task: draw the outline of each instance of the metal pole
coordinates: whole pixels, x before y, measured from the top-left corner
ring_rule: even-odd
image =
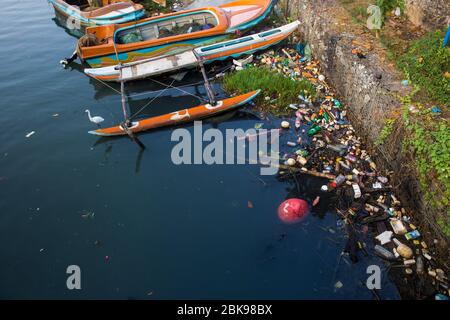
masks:
[[[124,86],[124,82],[122,79],[122,67],[121,63],[119,63],[120,77],[121,80],[120,81],[121,97],[122,109],[124,115],[125,121],[128,121],[129,119],[128,111],[127,110]]]
[[[213,90],[210,84],[207,76],[206,73],[203,62],[203,58],[198,55],[194,50],[193,52],[198,61],[201,72],[204,79],[206,91],[209,99],[210,104],[214,106],[215,105],[216,105],[215,95]]]
[[[124,86],[124,82],[122,79],[122,66],[120,62],[119,64],[120,74],[121,82],[120,80],[121,88],[121,95],[122,109],[124,116],[125,120],[122,124],[121,126],[123,130],[127,133],[131,140],[133,141],[143,150],[145,149],[145,145],[137,138],[129,128],[132,124],[127,110]]]

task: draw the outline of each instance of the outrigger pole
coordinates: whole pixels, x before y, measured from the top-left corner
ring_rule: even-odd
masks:
[[[142,150],[146,149],[145,145],[137,138],[129,128],[132,124],[127,110],[124,86],[124,82],[122,78],[122,65],[120,62],[118,66],[119,68],[121,81],[120,81],[122,109],[124,115],[125,121],[120,125],[123,130],[127,133],[131,140],[137,144]]]
[[[199,66],[201,70],[202,75],[204,79],[206,91],[208,96],[210,105],[215,106],[217,102],[216,102],[215,98],[215,94],[212,87],[211,86],[206,73],[203,61],[203,58],[197,54],[198,53],[194,50],[191,52],[193,52],[198,62]]]

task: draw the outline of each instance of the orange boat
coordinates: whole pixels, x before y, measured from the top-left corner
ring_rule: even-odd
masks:
[[[152,129],[184,123],[206,118],[227,111],[235,109],[249,102],[259,95],[260,90],[256,90],[245,94],[217,101],[215,105],[207,104],[162,115],[133,122],[131,122],[131,126],[127,127],[129,132],[136,133]],[[123,128],[121,124],[113,127],[103,129],[99,129],[94,131],[89,131],[90,134],[101,136],[114,136],[127,135],[127,132]]]
[[[136,4],[129,0],[48,0],[53,6],[56,12],[67,18],[71,18],[80,23],[80,27],[99,26],[113,24],[124,23],[140,19],[144,17],[145,13],[144,7],[140,4]]]
[[[77,50],[78,56],[92,67],[102,67],[115,65],[119,62],[132,62],[164,55],[175,54],[191,49],[225,40],[230,37],[233,33],[251,28],[267,17],[273,6],[275,0],[240,0],[217,7],[208,7],[178,12],[145,19],[136,22],[87,28],[85,36],[78,43]]]

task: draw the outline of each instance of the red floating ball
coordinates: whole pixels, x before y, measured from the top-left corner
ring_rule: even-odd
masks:
[[[293,223],[301,221],[309,212],[309,207],[306,201],[301,199],[293,198],[294,199],[289,199],[285,201],[279,206],[278,211],[278,215],[281,220],[286,223]]]

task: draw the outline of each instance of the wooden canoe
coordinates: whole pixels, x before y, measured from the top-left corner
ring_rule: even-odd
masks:
[[[92,41],[79,40],[77,47],[78,57],[92,67],[101,67],[115,65],[119,62],[126,63],[170,54],[174,54],[201,46],[211,44],[228,39],[238,30],[245,30],[252,27],[264,19],[270,12],[276,0],[240,0],[216,7],[209,7],[187,10],[145,19],[136,22],[87,28],[86,32]]]
[[[56,12],[67,18],[71,18],[80,23],[80,27],[88,27],[108,25],[128,22],[138,20],[144,17],[145,13],[144,7],[129,0],[97,0],[99,7],[90,7],[89,0],[48,0],[52,5]]]
[[[83,71],[89,76],[104,81],[128,81],[150,77],[172,72],[186,68],[192,68],[198,65],[197,57],[200,57],[204,63],[209,63],[218,60],[223,60],[229,58],[236,58],[245,54],[250,54],[260,50],[263,50],[284,40],[296,30],[301,22],[296,21],[281,27],[236,39],[198,48],[174,55],[134,62],[122,65],[122,77],[118,66],[113,66],[98,68],[88,68]]]
[[[245,94],[218,101],[215,106],[209,105],[211,104],[202,105],[162,115],[133,122],[131,127],[129,129],[131,132],[136,133],[148,130],[189,122],[206,118],[217,114],[235,109],[249,102],[259,95],[260,90],[256,90]],[[89,131],[90,134],[101,136],[114,136],[127,135],[127,134],[120,125],[104,129],[100,129],[93,131]]]

